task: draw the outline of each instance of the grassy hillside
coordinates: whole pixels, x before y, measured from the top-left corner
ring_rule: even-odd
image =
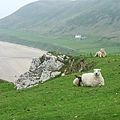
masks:
[[[120,39],[119,35],[120,27],[120,1],[118,0],[106,0],[108,1],[102,0],[75,0],[77,1],[64,0],[58,1],[60,0],[39,0],[39,1],[29,4],[23,7],[11,15],[5,18],[0,20],[0,40],[5,41],[26,45],[39,48],[45,50],[52,51],[56,51],[65,53],[76,54],[95,52],[99,50],[102,46],[106,49],[107,53],[116,54],[120,54],[120,49],[119,51],[120,43]],[[79,34],[80,34],[84,36],[87,36],[87,39],[83,41],[74,41],[74,35]]]
[[[101,68],[102,70],[102,74],[105,80],[105,86],[101,87],[76,87],[72,84],[74,77],[75,74],[68,75],[63,77],[59,77],[51,80],[45,83],[32,88],[21,90],[15,90],[13,84],[11,83],[1,83],[0,86],[0,119],[3,120],[23,120],[27,119],[38,120],[76,120],[74,119],[81,120],[95,120],[93,119],[100,120],[119,120],[120,118],[120,114],[119,110],[120,106],[119,88],[120,80],[119,81],[120,75],[120,57],[119,55],[115,55],[113,56],[109,55],[105,58],[95,58],[87,56],[83,56],[87,58],[86,61],[94,61],[97,63],[95,68]],[[77,75],[81,75],[83,73],[76,73]],[[92,72],[92,69],[89,71],[87,72]]]
[[[18,44],[26,45],[28,46],[37,48],[48,51],[53,51],[62,52],[62,53],[78,55],[83,54],[87,54],[91,53],[96,54],[94,53],[98,51],[102,48],[105,48],[105,50],[107,53],[108,54],[120,54],[120,40],[116,40],[116,38],[115,37],[111,37],[93,36],[89,35],[88,34],[87,39],[83,40],[75,40],[73,35],[61,36],[57,37],[53,36],[47,36],[39,35],[39,37],[34,34],[36,33],[33,33],[29,32],[25,33],[21,31],[17,31],[3,30],[3,31],[1,30],[0,40],[8,42],[12,42]]]
[[[106,0],[108,1],[102,0],[91,0],[93,1],[88,0],[82,1],[84,0],[69,1],[71,0],[60,0],[62,1],[56,0],[50,0],[42,1],[44,0],[40,0],[38,1],[27,5],[23,7],[13,14],[1,20],[0,21],[0,28],[5,29],[16,29],[20,30],[36,32],[38,34],[60,35],[71,34],[78,34],[76,33],[84,34],[88,34],[95,35],[93,34],[102,35],[116,36],[120,35],[118,34],[120,26],[120,12],[119,14],[120,8],[119,9],[120,4],[120,0]]]

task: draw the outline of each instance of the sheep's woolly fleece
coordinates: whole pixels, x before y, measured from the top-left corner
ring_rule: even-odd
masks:
[[[79,77],[77,75],[75,79],[74,79],[73,83],[75,86],[79,86],[79,84],[80,82],[80,86],[102,86],[104,85],[104,77],[103,79],[102,75],[100,71],[102,69],[94,69],[94,72],[92,73],[86,73],[81,75],[83,76]]]
[[[106,53],[104,49],[102,47],[100,51],[96,52],[95,57],[105,57],[106,55]]]

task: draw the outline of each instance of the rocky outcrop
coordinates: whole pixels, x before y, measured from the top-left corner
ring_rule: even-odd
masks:
[[[96,63],[93,61],[89,63],[86,64],[86,63],[85,59],[78,57],[69,56],[58,53],[50,52],[47,53],[42,56],[43,57],[37,58],[33,58],[28,72],[25,73],[20,75],[18,79],[14,82],[15,87],[18,89],[28,88],[34,86],[39,85],[37,84],[44,83],[46,81],[59,75],[64,76],[68,74],[79,72],[83,72],[91,69]]]
[[[20,75],[18,79],[14,82],[14,84],[17,89],[21,89],[31,87],[36,85],[40,83],[43,83],[48,80],[57,76],[58,75],[62,74],[61,73],[60,69],[64,66],[64,62],[67,61],[68,61],[69,57],[65,55],[52,55],[52,54],[48,52],[49,53],[44,54],[41,58],[33,58],[28,72],[25,73]]]

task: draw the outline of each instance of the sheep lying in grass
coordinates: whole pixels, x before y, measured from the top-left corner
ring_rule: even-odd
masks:
[[[106,53],[104,49],[102,47],[101,50],[96,53],[95,56],[96,57],[105,57],[106,55]]]
[[[76,78],[73,82],[74,85],[79,86],[103,86],[104,84],[104,77],[103,79],[102,75],[100,71],[102,69],[94,69],[94,72],[92,73],[86,73],[81,75],[83,76],[80,77],[76,76]],[[78,84],[79,83],[81,84]]]

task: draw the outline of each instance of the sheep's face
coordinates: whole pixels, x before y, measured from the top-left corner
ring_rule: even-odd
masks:
[[[104,52],[104,49],[102,47],[100,51],[103,52]]]
[[[95,76],[99,76],[100,72],[101,69],[94,69],[94,74]]]

